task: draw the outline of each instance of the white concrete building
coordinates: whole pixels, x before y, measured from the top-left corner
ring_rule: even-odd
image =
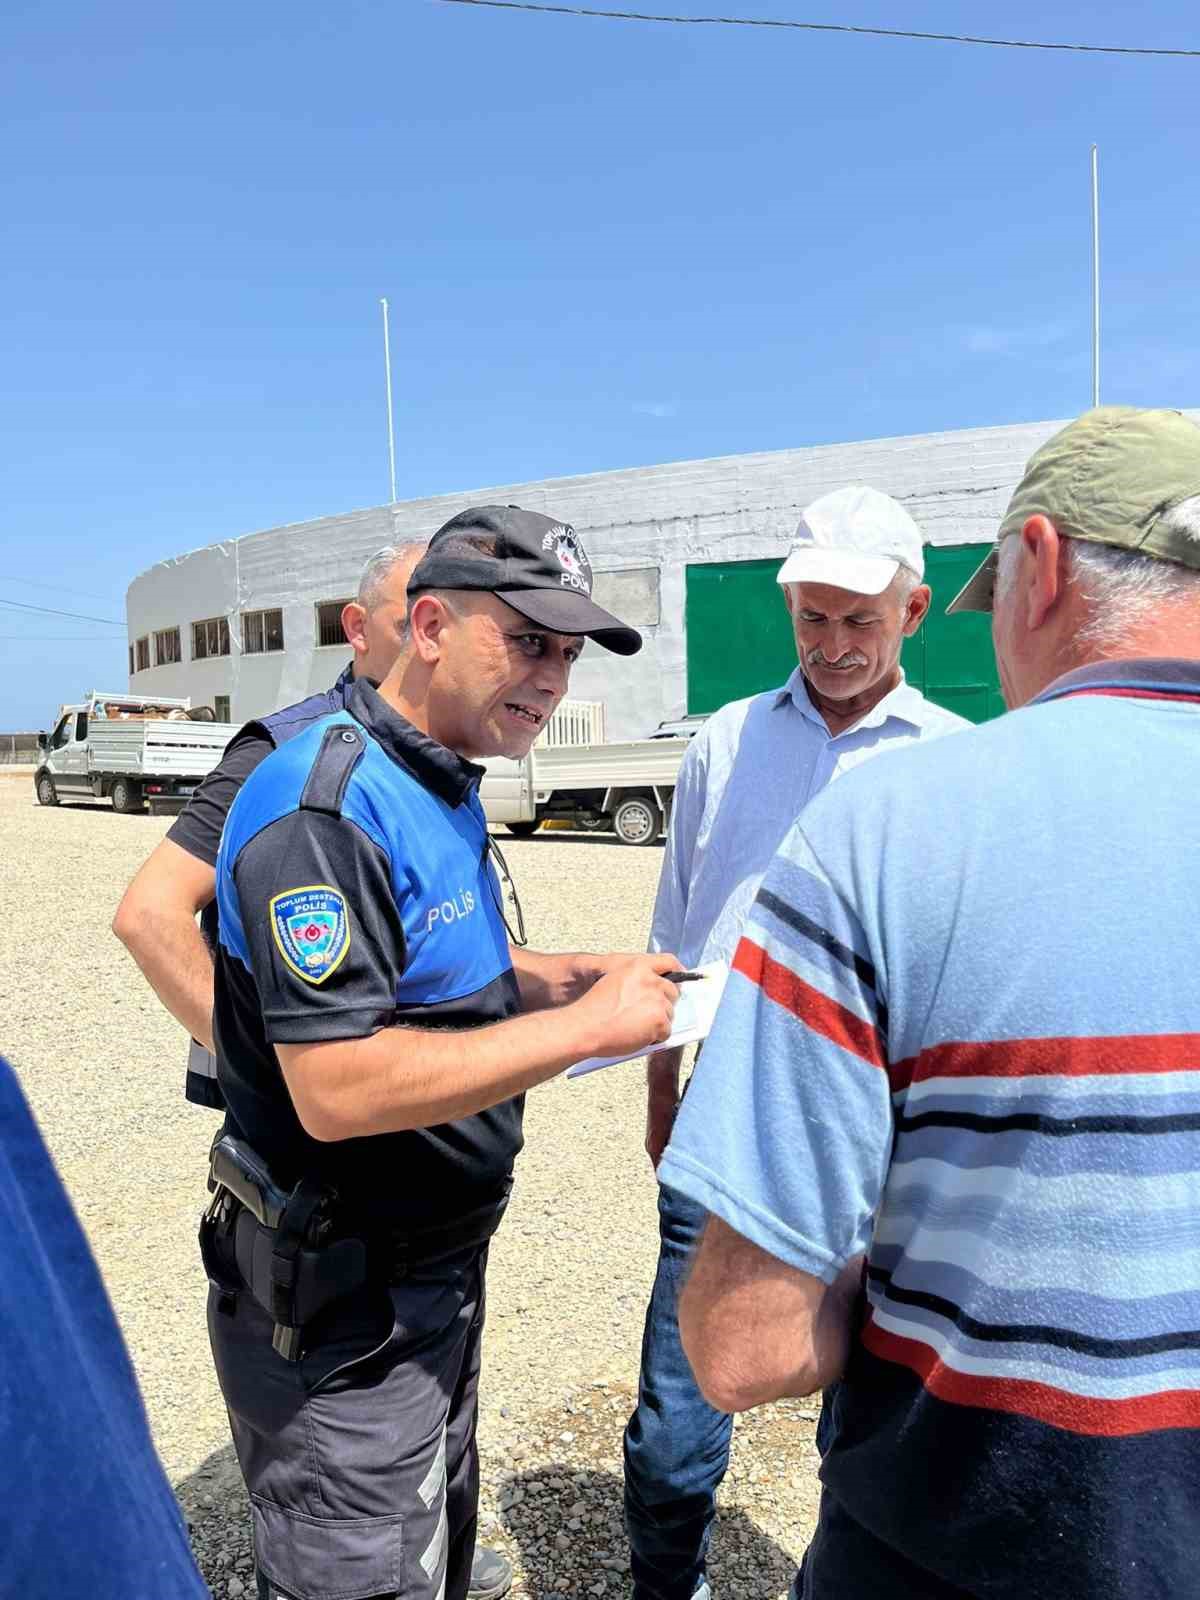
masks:
[[[645,634],[644,651],[626,660],[590,646],[572,675],[571,697],[606,702],[609,738],[644,737],[662,720],[701,710],[782,680],[789,666],[790,635],[773,578],[804,505],[845,483],[864,482],[899,498],[925,532],[936,605],[920,646],[905,651],[908,676],[937,697],[979,718],[997,708],[984,618],[941,618],[940,610],[980,553],[962,548],[989,541],[1027,458],[1061,423],[1044,422],[686,462],[474,490],[347,513],[246,535],[164,560],[132,581],[127,596],[131,692],[191,696],[194,703],[216,703],[218,715],[238,722],[304,697],[331,682],[348,658],[335,613],[354,592],[364,560],[383,544],[427,537],[452,515],[471,504],[518,504],[572,522],[584,541],[596,573],[596,599]]]

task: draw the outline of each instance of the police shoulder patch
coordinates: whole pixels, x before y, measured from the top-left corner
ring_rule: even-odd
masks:
[[[330,885],[320,884],[297,888],[275,896],[270,900],[269,913],[274,940],[287,966],[305,981],[315,985],[323,983],[343,961],[351,942],[349,916],[344,896]]]

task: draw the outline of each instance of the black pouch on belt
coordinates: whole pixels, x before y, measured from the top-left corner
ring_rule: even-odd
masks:
[[[302,1330],[333,1302],[362,1286],[367,1281],[367,1248],[363,1239],[352,1237],[330,1238],[329,1191],[301,1182],[293,1191],[277,1228],[265,1227],[245,1206],[240,1209],[234,1225],[234,1251],[239,1273],[254,1298],[276,1323],[274,1346],[288,1360],[299,1358]]]

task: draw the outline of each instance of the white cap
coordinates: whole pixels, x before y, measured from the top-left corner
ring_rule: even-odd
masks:
[[[888,588],[901,563],[923,578],[923,538],[918,526],[898,502],[880,491],[855,484],[824,495],[806,508],[796,529],[796,543],[777,575],[778,583],[820,583],[863,594],[876,595]]]

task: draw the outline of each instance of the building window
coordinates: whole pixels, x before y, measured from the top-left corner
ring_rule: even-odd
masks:
[[[136,653],[136,671],[140,672],[148,669],[150,665],[149,636],[144,636],[136,641],[135,649]]]
[[[155,664],[159,666],[180,662],[182,658],[180,628],[176,627],[154,632],[155,656]]]
[[[211,657],[226,656],[230,654],[230,633],[228,621],[224,616],[195,622],[192,623],[193,659],[198,660]]]
[[[345,646],[346,640],[341,621],[341,611],[351,600],[348,598],[318,603],[316,607],[317,627],[317,647]]]
[[[242,649],[245,654],[276,652],[284,650],[282,610],[278,608],[242,614]]]
[[[218,695],[214,697],[214,715],[218,722],[229,722],[231,718],[230,696]]]
[[[132,676],[135,670],[135,664],[134,647],[131,643],[128,647],[129,661],[129,675]]]

